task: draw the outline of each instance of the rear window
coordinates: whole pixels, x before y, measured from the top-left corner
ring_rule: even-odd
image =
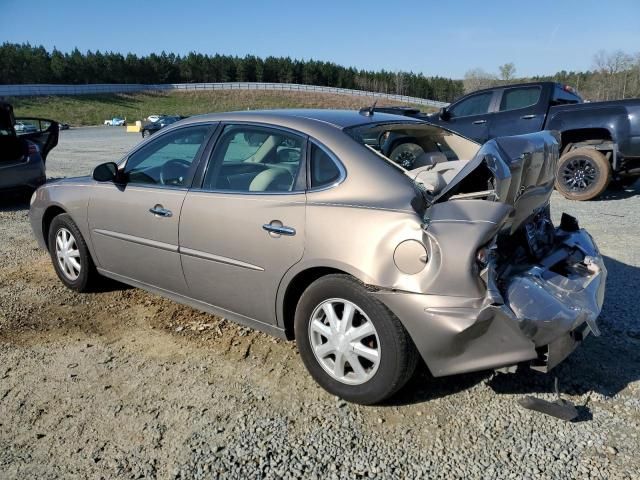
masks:
[[[552,105],[561,105],[582,103],[582,98],[576,93],[572,91],[567,91],[560,86],[556,85],[554,92],[554,96],[552,100]]]
[[[345,129],[345,132],[362,145],[380,154],[388,160],[406,170],[410,170],[443,161],[454,160],[468,160],[472,158],[480,147],[477,143],[441,128],[423,123],[389,123],[369,124],[362,126]]]
[[[506,111],[524,108],[537,104],[539,100],[541,92],[541,87],[526,87],[524,88],[520,88],[506,89],[503,93],[499,111]]]

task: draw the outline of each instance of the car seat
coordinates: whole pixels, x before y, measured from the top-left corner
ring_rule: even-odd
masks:
[[[293,182],[293,177],[289,171],[283,168],[278,168],[274,167],[263,171],[254,177],[249,186],[249,191],[258,192],[276,191],[285,192],[291,191]]]

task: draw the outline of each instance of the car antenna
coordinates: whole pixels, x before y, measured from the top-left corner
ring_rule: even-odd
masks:
[[[366,116],[372,116],[374,115],[375,107],[377,103],[377,98],[372,105],[368,107],[364,107],[359,110],[359,113]]]

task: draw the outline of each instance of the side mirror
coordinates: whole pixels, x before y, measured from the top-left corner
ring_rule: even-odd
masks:
[[[94,169],[93,174],[93,179],[99,182],[113,182],[117,180],[118,174],[118,167],[116,163],[112,162],[108,162],[99,165]]]
[[[451,114],[450,113],[445,106],[439,109],[439,118],[442,120],[446,121],[450,119],[451,118]]]

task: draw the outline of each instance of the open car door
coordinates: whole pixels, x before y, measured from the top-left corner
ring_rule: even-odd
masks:
[[[45,161],[48,154],[58,143],[59,131],[59,124],[52,120],[40,118],[28,118],[22,117],[20,118],[15,118],[15,131],[18,137],[26,139],[38,145],[42,159]]]

